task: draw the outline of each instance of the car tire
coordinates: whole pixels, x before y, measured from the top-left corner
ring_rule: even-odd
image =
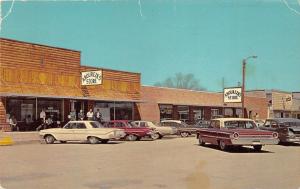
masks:
[[[160,134],[158,133],[153,133],[151,136],[152,139],[155,140],[159,139],[160,138]]]
[[[223,140],[219,141],[219,146],[222,151],[225,151],[227,148],[227,146]]]
[[[187,132],[182,132],[180,133],[181,137],[183,137],[184,138],[189,136],[189,133]]]
[[[138,137],[136,135],[130,134],[126,136],[126,140],[131,141],[136,141]]]
[[[92,137],[88,137],[88,142],[91,144],[97,144],[99,141],[100,140],[96,137],[90,136]]]
[[[102,140],[101,141],[102,144],[107,144],[109,140],[108,139],[104,139]]]
[[[53,144],[54,143],[56,139],[51,135],[47,135],[46,137],[45,135],[45,140],[46,144]]]
[[[199,144],[199,145],[204,146],[205,144],[205,143],[200,135],[198,136]]]
[[[256,145],[252,147],[255,149],[253,150],[257,151],[261,151],[262,149],[262,145]]]

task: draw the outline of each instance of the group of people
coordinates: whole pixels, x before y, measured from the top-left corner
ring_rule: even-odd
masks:
[[[95,111],[94,113],[92,109],[90,109],[86,114],[87,121],[88,120],[92,120],[102,122],[103,120],[102,115],[99,109],[97,109],[96,113]],[[82,109],[78,112],[77,116],[78,120],[84,120],[85,118],[85,116],[83,111]],[[71,113],[70,111],[69,119],[72,120],[76,120],[76,114],[73,110]]]

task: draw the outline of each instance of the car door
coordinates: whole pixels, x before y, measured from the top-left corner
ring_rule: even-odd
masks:
[[[61,130],[61,131],[57,137],[55,138],[58,140],[66,141],[73,140],[74,136],[74,134],[73,129],[76,128],[76,123],[74,122],[70,122],[64,126]]]
[[[73,140],[80,141],[88,140],[87,139],[87,128],[85,124],[86,123],[80,122],[79,123],[75,123],[77,124],[73,127],[72,131],[73,129]]]

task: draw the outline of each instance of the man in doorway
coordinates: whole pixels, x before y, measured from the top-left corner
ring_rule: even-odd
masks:
[[[95,115],[95,120],[101,123],[102,121],[102,114],[101,114],[99,109],[97,109],[97,111]]]
[[[88,113],[87,111],[87,119],[89,120],[93,120],[94,114],[91,108]]]
[[[84,114],[82,108],[78,114],[78,118],[79,120],[83,120],[84,118]]]

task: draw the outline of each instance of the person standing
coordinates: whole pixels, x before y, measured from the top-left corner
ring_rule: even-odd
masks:
[[[93,120],[94,114],[91,108],[88,113],[87,111],[87,119],[89,120]]]
[[[95,120],[101,123],[102,121],[102,115],[99,109],[97,109],[97,112],[95,114]]]
[[[19,131],[19,127],[17,125],[17,121],[15,117],[13,116],[15,115],[12,115],[9,120],[9,123],[11,127],[12,131]]]
[[[84,115],[83,110],[79,110],[81,111],[79,112],[77,117],[78,117],[79,120],[83,120],[84,119]]]
[[[44,123],[45,123],[46,118],[46,114],[44,109],[42,109],[41,113],[40,111],[40,117],[42,125]]]

